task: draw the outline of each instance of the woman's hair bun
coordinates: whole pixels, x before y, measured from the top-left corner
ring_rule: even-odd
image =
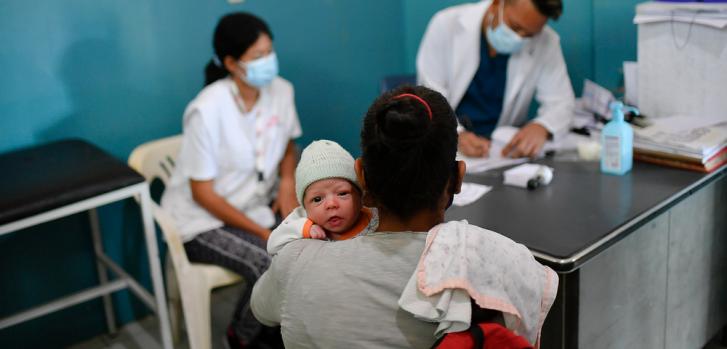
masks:
[[[361,132],[361,162],[367,188],[367,198],[378,208],[392,213],[405,220],[423,209],[436,209],[448,184],[452,178],[457,146],[456,119],[453,112],[446,99],[440,93],[422,86],[403,86],[380,95],[367,111]]]
[[[379,128],[383,141],[394,147],[411,145],[426,136],[428,130],[431,125],[426,109],[417,100],[406,98],[392,99],[385,108],[385,110],[377,115]]]

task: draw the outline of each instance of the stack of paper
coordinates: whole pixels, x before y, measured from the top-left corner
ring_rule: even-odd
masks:
[[[710,172],[727,162],[727,121],[723,118],[698,117],[690,116],[675,116],[664,118],[654,118],[651,126],[641,129],[635,129],[634,146],[634,159],[704,172]]]
[[[647,6],[645,6],[638,12],[633,21],[635,24],[639,24],[659,22],[678,22],[690,24],[690,25],[695,23],[720,29],[727,28],[727,8],[716,4],[710,4],[688,3],[685,4],[651,3]]]

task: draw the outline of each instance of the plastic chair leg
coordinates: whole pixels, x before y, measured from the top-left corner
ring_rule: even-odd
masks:
[[[182,304],[180,292],[174,268],[170,260],[167,260],[166,267],[167,298],[170,317],[170,327],[173,344],[176,345],[179,343],[181,335],[181,328],[183,320]]]
[[[185,291],[182,295],[182,302],[188,338],[191,349],[211,349],[211,325],[210,302],[210,290],[202,280],[197,280],[196,284],[191,283],[185,283],[179,287],[184,287]]]

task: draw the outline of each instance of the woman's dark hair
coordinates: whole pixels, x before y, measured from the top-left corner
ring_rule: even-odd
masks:
[[[444,97],[437,92],[422,86],[404,86],[381,95],[370,107],[366,114],[361,132],[362,166],[368,194],[376,206],[403,219],[409,219],[416,213],[424,209],[437,209],[441,197],[456,169],[457,136],[455,114]],[[403,94],[412,94],[422,99],[426,104],[412,96],[400,96]]]
[[[237,59],[244,54],[257,40],[261,34],[265,34],[269,36],[272,41],[273,35],[266,23],[261,19],[251,14],[242,12],[238,12],[225,15],[220,19],[215,29],[213,40],[214,51],[215,57],[208,62],[205,69],[205,86],[210,84],[217,80],[226,77],[229,73],[224,67],[223,63],[226,56],[231,56]]]

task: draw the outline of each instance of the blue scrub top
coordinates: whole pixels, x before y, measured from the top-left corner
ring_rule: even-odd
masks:
[[[471,131],[481,136],[489,138],[496,126],[501,113],[504,99],[507,68],[509,55],[498,54],[494,57],[489,56],[487,41],[483,32],[480,43],[480,63],[474,77],[455,111],[462,125]]]

